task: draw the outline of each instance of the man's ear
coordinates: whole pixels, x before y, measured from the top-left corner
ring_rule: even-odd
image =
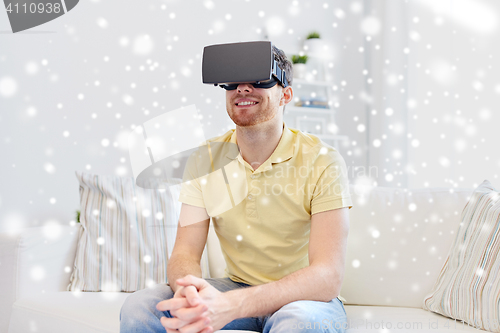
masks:
[[[280,106],[285,105],[292,101],[293,97],[293,90],[291,86],[287,86],[286,88],[282,88],[282,90],[281,94],[282,94],[280,102]]]

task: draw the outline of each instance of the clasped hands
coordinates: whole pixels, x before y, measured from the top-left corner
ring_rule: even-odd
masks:
[[[222,293],[216,289],[203,279],[188,275],[183,278],[176,280],[176,284],[179,286],[172,299],[161,301],[156,306],[157,310],[161,311],[165,311],[169,310],[173,318],[161,317],[161,323],[165,328],[167,333],[181,332],[184,333],[211,333],[222,328],[228,323],[235,319],[234,306],[232,306],[229,298],[226,293]]]

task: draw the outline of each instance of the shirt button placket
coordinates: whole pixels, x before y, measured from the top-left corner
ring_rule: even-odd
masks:
[[[247,196],[247,202],[246,207],[247,219],[252,222],[255,223],[259,221],[256,208],[256,196],[251,193],[254,192],[254,188],[252,182],[250,182],[249,191],[249,192]],[[258,176],[254,174],[251,174],[250,177],[253,180],[257,178]]]

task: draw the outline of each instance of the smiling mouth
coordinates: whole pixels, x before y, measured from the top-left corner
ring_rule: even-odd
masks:
[[[237,106],[250,106],[258,104],[258,102],[252,102],[247,101],[238,103],[234,104]]]

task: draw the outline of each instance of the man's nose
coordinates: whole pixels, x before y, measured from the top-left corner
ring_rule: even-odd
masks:
[[[238,92],[246,91],[250,91],[254,88],[253,87],[250,83],[240,83],[237,88]]]

